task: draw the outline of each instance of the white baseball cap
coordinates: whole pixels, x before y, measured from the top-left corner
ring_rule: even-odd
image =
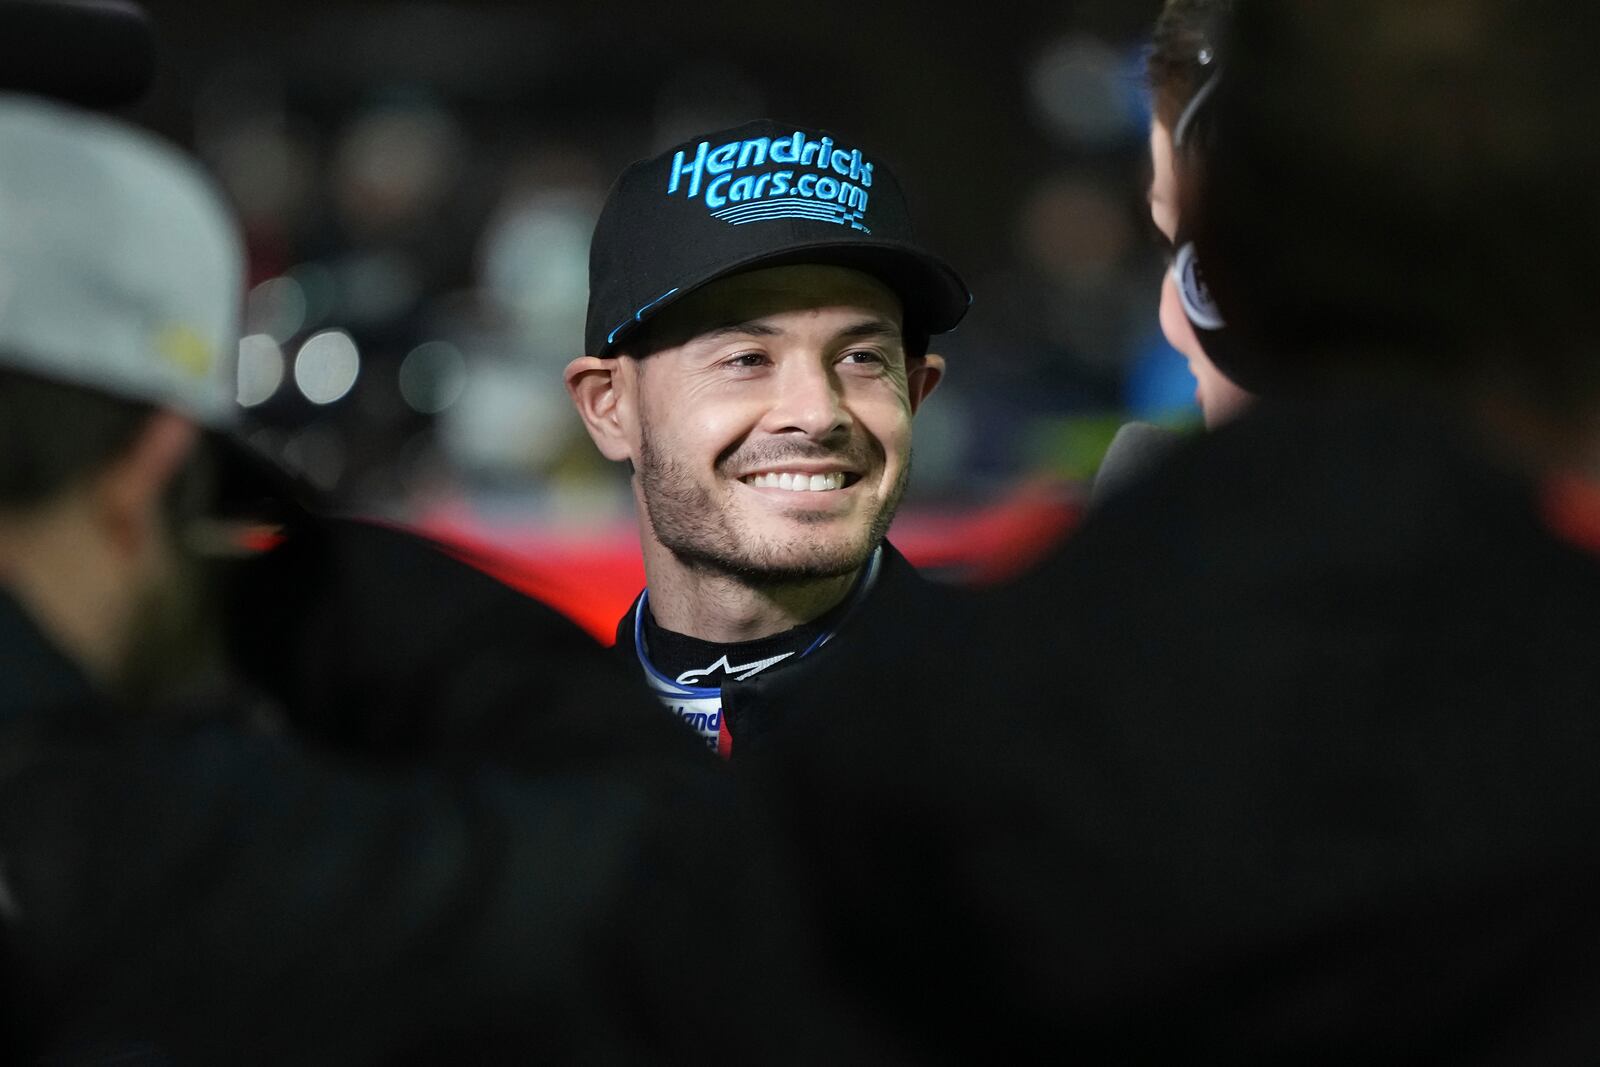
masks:
[[[213,428],[226,429],[237,421],[236,372],[244,253],[238,231],[216,191],[194,163],[150,134],[109,119],[32,97],[0,93],[0,365],[180,411]]]

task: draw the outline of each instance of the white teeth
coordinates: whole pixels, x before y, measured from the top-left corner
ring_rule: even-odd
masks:
[[[802,492],[812,491],[817,492],[840,489],[844,488],[845,476],[842,472],[825,474],[763,473],[745,477],[744,481],[753,487],[760,488],[775,488],[789,491]]]

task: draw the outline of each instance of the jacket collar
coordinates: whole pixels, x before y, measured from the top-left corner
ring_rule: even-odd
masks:
[[[889,542],[883,541],[869,559],[864,580],[857,582],[848,596],[856,602],[851,606],[850,613],[854,612],[861,602],[876,594],[876,590],[887,583],[896,587],[907,581],[918,582],[923,581],[908,561]],[[637,595],[617,624],[615,636],[615,647],[633,657],[636,650],[636,635],[644,604],[648,598],[648,587]]]

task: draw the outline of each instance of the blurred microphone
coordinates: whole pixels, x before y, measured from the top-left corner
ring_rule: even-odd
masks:
[[[0,90],[47,96],[90,108],[110,108],[132,103],[147,93],[154,76],[155,44],[149,20],[140,5],[124,0],[0,0]]]
[[[1090,508],[1099,507],[1106,499],[1119,493],[1148,473],[1182,438],[1179,433],[1144,422],[1129,422],[1119,428],[1105,454],[1092,486]]]

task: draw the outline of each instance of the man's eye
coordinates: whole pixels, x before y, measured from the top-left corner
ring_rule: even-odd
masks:
[[[855,350],[845,354],[843,358],[845,362],[860,365],[883,364],[885,359],[882,353],[871,350]]]
[[[741,353],[731,357],[724,361],[727,366],[738,368],[752,368],[761,366],[766,363],[766,357],[763,353],[752,352],[750,353]]]

